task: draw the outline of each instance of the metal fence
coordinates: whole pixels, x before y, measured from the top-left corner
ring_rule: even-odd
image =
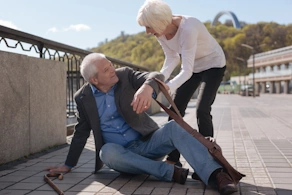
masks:
[[[76,112],[76,106],[73,98],[74,94],[85,82],[80,73],[79,67],[83,58],[88,54],[92,52],[90,51],[81,49],[46,39],[36,36],[20,31],[5,27],[0,25],[0,50],[11,51],[11,50],[16,53],[21,53],[29,56],[33,56],[46,59],[66,62],[67,66],[67,90],[66,88],[67,100],[66,104],[67,106],[67,117],[75,116]],[[129,63],[116,59],[106,56],[113,64],[116,68],[126,66],[133,68],[134,70],[145,71],[149,70],[146,68]],[[1,49],[3,45],[6,49]]]

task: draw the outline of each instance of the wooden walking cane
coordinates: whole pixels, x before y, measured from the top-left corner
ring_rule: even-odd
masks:
[[[50,174],[45,174],[44,177],[45,182],[46,182],[60,195],[64,195],[64,193],[61,189],[60,190],[57,186],[50,178],[51,177],[58,177],[59,180],[62,180],[63,179],[63,175],[62,173],[58,174],[60,173],[48,173]]]
[[[230,176],[235,184],[239,184],[238,183],[245,175],[239,172],[233,168],[225,158],[222,153],[222,149],[221,148],[215,141],[215,140],[211,141],[207,139],[202,135],[185,122],[181,116],[175,104],[167,91],[161,82],[156,79],[155,79],[158,84],[160,89],[164,95],[176,112],[176,113],[171,110],[157,100],[156,101],[169,115],[172,119],[173,119],[183,128],[199,141],[207,148],[209,152],[213,157],[225,170]]]

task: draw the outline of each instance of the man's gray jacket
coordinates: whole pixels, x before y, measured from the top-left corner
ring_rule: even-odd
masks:
[[[161,73],[155,72],[150,73],[146,72],[141,72],[135,71],[127,67],[116,69],[116,73],[119,79],[114,94],[116,106],[119,113],[131,128],[141,133],[141,134],[146,140],[153,132],[159,128],[157,124],[144,112],[140,114],[136,114],[133,110],[132,106],[130,105],[133,99],[135,93],[143,83],[149,84],[154,90],[157,95],[160,91],[156,82],[152,78],[157,78],[163,81],[164,77]],[[93,96],[90,84],[86,83],[76,92],[74,98],[77,105],[78,115],[77,119],[78,123],[76,125],[69,152],[65,164],[72,167],[76,165],[92,129],[95,141],[96,155],[95,173],[103,166],[103,164],[99,157],[99,152],[104,143],[102,137],[100,126],[100,120],[94,96]]]

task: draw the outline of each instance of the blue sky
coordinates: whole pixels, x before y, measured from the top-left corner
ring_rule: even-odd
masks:
[[[127,34],[133,34],[144,31],[144,28],[140,27],[136,21],[136,16],[139,8],[144,2],[144,0],[90,0],[84,1],[78,0],[51,0],[47,1],[31,0],[0,0],[1,9],[0,16],[0,25],[7,26],[31,34],[72,46],[84,49],[95,47],[101,42],[107,39],[110,40],[116,38],[123,31]],[[174,14],[190,15],[195,17],[204,22],[213,20],[220,11],[232,11],[240,21],[244,21],[248,23],[267,22],[276,22],[280,24],[292,24],[292,0],[190,0],[163,0],[170,5]],[[230,17],[224,15],[219,20],[223,22]],[[0,49],[3,49],[3,43],[0,43]]]

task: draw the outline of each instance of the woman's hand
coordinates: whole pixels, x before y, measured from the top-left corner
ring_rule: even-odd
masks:
[[[150,86],[146,84],[143,84],[137,91],[134,95],[134,97],[132,101],[131,106],[133,106],[133,110],[138,114],[142,113],[143,112],[149,108],[151,103],[152,98],[153,88]]]
[[[208,136],[204,138],[211,142],[215,142],[215,138],[211,137],[212,136]]]

